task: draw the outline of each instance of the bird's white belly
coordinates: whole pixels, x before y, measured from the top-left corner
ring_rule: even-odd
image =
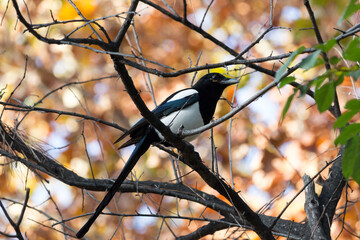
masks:
[[[189,130],[198,128],[204,125],[201,114],[200,113],[198,101],[192,105],[187,107],[186,108],[176,112],[172,113],[167,116],[162,118],[161,121],[165,124],[163,125],[169,126],[171,130],[173,133],[178,134],[181,130],[181,129],[185,130]],[[185,140],[190,141],[194,140],[199,134],[198,135],[194,135],[186,137]],[[161,139],[165,138],[157,131],[158,134]]]

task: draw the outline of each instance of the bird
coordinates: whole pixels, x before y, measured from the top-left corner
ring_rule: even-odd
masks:
[[[152,112],[164,125],[168,126],[173,133],[177,134],[182,130],[190,130],[198,128],[209,123],[213,117],[217,103],[226,87],[239,82],[239,79],[226,77],[219,73],[208,73],[202,77],[190,88],[186,88],[178,91],[172,94],[153,110]],[[119,149],[135,144],[136,146],[118,177],[109,190],[93,214],[83,226],[76,234],[77,238],[81,238],[87,233],[94,222],[111,200],[120,187],[123,182],[134,167],[140,158],[148,149],[153,143],[159,143],[165,146],[172,146],[166,140],[162,134],[148,123],[146,119],[142,118],[133,126],[127,131],[122,134],[114,143],[115,144],[129,136],[131,138],[121,145]],[[192,141],[199,135],[194,135],[183,138],[187,141]]]

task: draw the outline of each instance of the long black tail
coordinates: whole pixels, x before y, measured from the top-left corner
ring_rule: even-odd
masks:
[[[136,147],[125,165],[120,174],[107,193],[102,201],[98,206],[94,213],[80,230],[77,232],[76,237],[81,239],[88,231],[97,218],[103,210],[109,203],[115,194],[120,188],[121,185],[131,171],[134,167],[139,159],[147,150],[154,141],[157,136],[156,132],[152,129],[149,128],[147,132],[136,146]]]

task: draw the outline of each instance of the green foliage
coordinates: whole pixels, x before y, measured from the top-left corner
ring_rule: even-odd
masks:
[[[348,178],[352,177],[359,185],[360,183],[360,135],[353,136],[355,137],[350,138],[346,145],[346,147],[344,151],[343,161],[342,162],[342,166],[344,177],[348,179]]]
[[[346,109],[350,110],[344,113],[338,118],[334,124],[334,128],[341,128],[345,126],[352,118],[355,114],[359,113],[360,109],[360,100],[356,99],[351,99],[353,100],[348,101],[346,105],[345,104],[345,109]]]
[[[291,54],[285,63],[285,64],[280,67],[277,72],[276,72],[274,81],[275,81],[279,82],[283,76],[283,75],[291,63],[295,58],[298,55],[306,48],[303,46],[301,46]]]
[[[310,83],[311,85],[315,85],[317,89],[318,88],[322,85],[322,84],[328,77],[328,76],[327,72],[323,74],[318,76],[319,77],[317,77],[311,82]]]
[[[346,49],[343,54],[343,57],[348,60],[355,61],[360,61],[360,46],[359,48],[360,43],[360,39],[358,38],[354,38],[350,43]]]
[[[298,90],[300,90],[300,96],[298,97],[303,97],[307,92],[307,91],[313,87],[315,87],[314,92],[314,96],[317,107],[320,112],[324,112],[330,108],[332,103],[335,96],[335,91],[336,87],[342,83],[344,79],[344,76],[351,76],[356,80],[360,75],[360,71],[357,66],[351,68],[347,68],[343,67],[338,69],[331,69],[322,74],[318,76],[314,79],[301,86]],[[321,52],[316,52],[303,59],[301,63],[306,71],[316,66],[317,57]],[[279,88],[280,88],[289,83],[293,82],[296,79],[293,77],[287,77],[280,81]],[[348,114],[344,117],[344,120],[339,121],[346,121]],[[327,83],[323,83],[327,81]],[[281,117],[284,118],[284,116]],[[341,122],[338,123],[341,124]]]
[[[348,109],[354,111],[359,111],[360,109],[360,100],[356,99],[351,99],[353,100],[348,101],[345,106],[345,109]]]
[[[283,87],[288,84],[289,84],[295,81],[296,79],[295,77],[291,76],[287,77],[286,77],[281,80],[278,86],[279,89]]]
[[[314,97],[319,111],[322,112],[323,112],[329,109],[333,101],[335,94],[335,86],[333,81],[331,81],[327,83],[318,88],[315,89],[315,93]]]
[[[315,47],[315,48],[327,53],[328,52],[335,46],[337,42],[336,41],[333,37],[332,39],[331,39],[326,42]]]
[[[297,89],[294,89],[293,95],[292,93],[288,98],[283,110],[281,116],[281,121],[280,119],[281,123],[284,119],[289,109],[293,99],[297,91]]]
[[[319,111],[322,112],[326,111],[331,105],[332,102],[335,95],[335,86],[333,82],[330,82],[321,86],[323,82],[327,77],[327,75],[321,75],[313,81],[310,81],[305,87],[300,87],[301,97],[309,90],[312,85],[316,85],[315,98]],[[318,50],[301,60],[300,64],[300,68],[304,69],[304,71],[307,71],[315,66],[319,65],[319,56],[322,50],[329,51],[336,43],[335,39],[334,41],[329,41],[323,44],[318,46],[319,50]],[[280,81],[279,88],[281,88],[287,84],[291,83],[295,81],[295,77],[291,76],[281,79],[287,68],[295,58],[298,55],[304,50],[304,47],[302,46],[292,53],[283,66],[276,72],[275,81]],[[282,122],[288,111],[292,101],[296,93],[300,89],[295,89],[293,94],[289,97],[283,109],[281,117]]]
[[[356,82],[357,80],[360,76],[360,70],[355,70],[348,72],[348,74],[346,75],[353,77]]]
[[[355,123],[347,125],[352,118],[360,111],[360,100],[356,99],[352,99],[346,103],[345,107],[348,111],[341,115],[334,124],[334,128],[342,128],[342,129],[338,137],[336,138],[335,143],[336,145],[340,144],[342,145],[346,144],[345,146],[343,160],[342,165],[343,169],[343,173],[346,178],[353,177],[360,185],[360,138],[359,134],[360,130],[360,123]]]
[[[275,81],[279,81],[280,83],[278,87],[281,88],[284,86],[293,82],[297,79],[296,78],[292,76],[286,77],[282,79],[283,75],[288,67],[296,57],[297,56],[306,48],[302,46],[301,46],[291,54],[285,63],[276,73],[275,77]],[[318,56],[321,52],[319,50],[309,55],[300,62],[301,69],[302,68],[306,70],[304,71],[308,70],[313,67],[316,63]],[[294,93],[288,98],[281,115],[281,122],[284,119],[290,107],[292,101],[295,95],[299,89],[294,89]]]
[[[336,66],[343,58],[334,56],[329,59],[329,63],[334,67],[319,75],[315,78],[296,88],[293,93],[289,96],[286,102],[281,115],[281,121],[283,121],[297,92],[300,92],[299,97],[304,96],[309,90],[313,88],[315,101],[318,109],[321,113],[330,109],[335,97],[336,89],[344,80],[344,76],[350,76],[356,81],[360,76],[360,71],[359,66],[354,63],[352,67]],[[344,175],[347,179],[351,177],[360,184],[360,123],[353,123],[349,124],[353,117],[360,112],[360,100],[356,99],[352,99],[346,103],[345,108],[347,111],[340,116],[333,125],[334,129],[341,129],[339,136],[334,141],[335,145],[345,145],[342,166]],[[333,38],[323,44],[316,46],[316,51],[306,57],[300,62],[300,66],[305,72],[318,66],[324,64],[324,60],[319,57],[322,52],[327,53],[336,46],[337,41]],[[302,46],[292,53],[283,66],[276,72],[275,80],[280,82],[278,86],[280,88],[295,81],[295,77],[290,76],[282,78],[290,64],[304,49]],[[360,61],[360,38],[354,38],[345,49],[342,57],[349,61]],[[355,11],[359,9],[360,4],[355,4],[356,0],[351,0],[339,22],[351,16]]]
[[[335,121],[334,125],[335,130],[337,128],[341,128],[345,126],[352,118],[357,112],[349,111],[344,113],[336,120],[336,123]]]
[[[339,27],[340,26],[343,20],[348,18],[352,15],[359,10],[360,10],[360,4],[357,4],[357,0],[350,0],[350,1],[345,10],[340,18],[338,22]]]
[[[347,142],[348,141],[357,135],[360,131],[360,123],[354,123],[349,125],[348,125],[343,128],[339,135],[336,139],[335,141],[335,145],[341,144],[342,145],[346,144]]]
[[[304,69],[304,71],[307,71],[317,65],[318,61],[318,57],[321,52],[322,51],[318,50],[313,53],[309,55],[301,61],[300,66],[300,68]]]
[[[341,60],[341,58],[334,56],[329,59],[330,64],[334,65],[338,64]]]

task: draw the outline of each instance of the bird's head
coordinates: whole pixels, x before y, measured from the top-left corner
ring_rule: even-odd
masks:
[[[222,91],[228,86],[232,85],[239,82],[239,79],[229,78],[226,77],[219,73],[208,73],[199,79],[199,81],[192,87],[198,90],[202,88],[207,89],[215,87]]]
[[[214,114],[217,103],[226,87],[234,84],[239,82],[239,79],[228,78],[219,73],[209,73],[200,78],[196,84],[192,88],[198,92],[199,96],[199,106],[200,110],[203,120],[204,124],[206,124],[210,121]]]

